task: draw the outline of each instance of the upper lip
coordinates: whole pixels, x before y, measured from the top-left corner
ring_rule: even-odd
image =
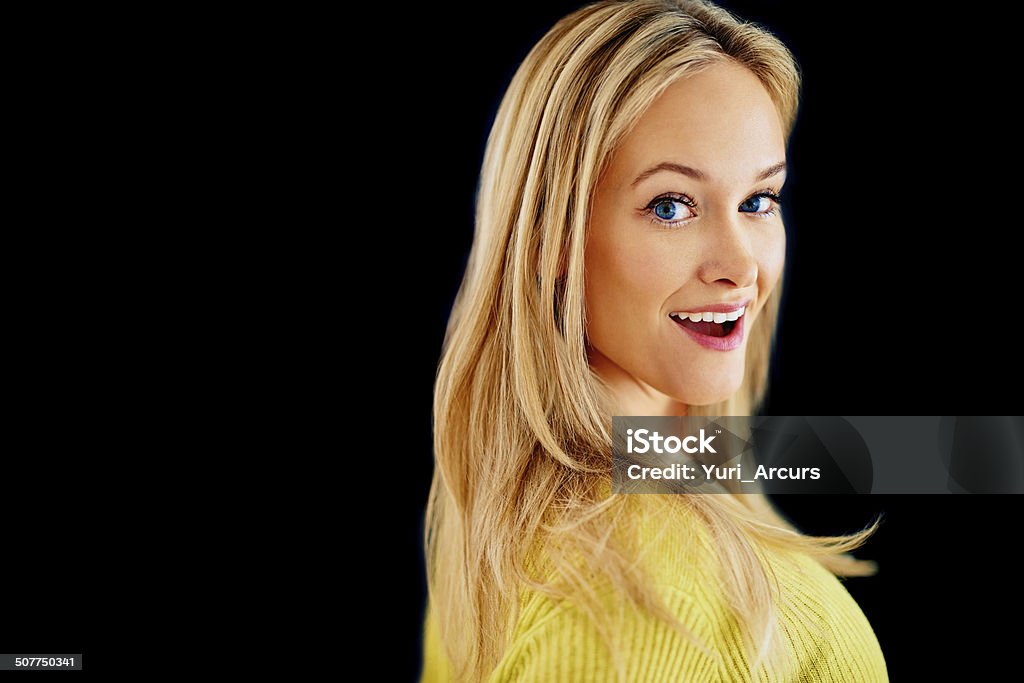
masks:
[[[690,313],[704,312],[721,313],[728,313],[750,305],[750,299],[733,303],[720,303],[706,304],[690,308],[683,308],[673,309],[671,313],[687,312]]]

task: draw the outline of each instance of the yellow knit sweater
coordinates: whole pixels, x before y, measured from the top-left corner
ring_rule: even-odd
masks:
[[[741,632],[720,590],[719,571],[710,532],[694,513],[684,517],[683,527],[666,534],[644,536],[645,569],[668,607],[681,622],[704,646],[702,650],[655,616],[629,609],[618,633],[627,681],[658,682],[750,681]],[[876,637],[862,612],[838,579],[811,558],[795,553],[773,552],[765,556],[780,588],[779,624],[791,666],[787,673],[774,668],[761,673],[759,681],[825,681],[867,683],[888,680],[885,662]],[[527,592],[511,643],[487,682],[591,683],[618,680],[612,656],[595,628],[581,610],[571,604],[557,603],[539,593]],[[425,629],[423,683],[451,681],[437,626],[428,610]]]

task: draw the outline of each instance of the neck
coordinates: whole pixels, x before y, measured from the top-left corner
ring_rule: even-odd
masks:
[[[687,405],[676,400],[656,390],[649,385],[634,377],[592,347],[588,355],[591,367],[610,390],[615,403],[616,414],[626,416],[687,416]]]

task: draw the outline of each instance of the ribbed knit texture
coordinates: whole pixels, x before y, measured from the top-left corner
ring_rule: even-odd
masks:
[[[704,647],[704,651],[655,616],[635,609],[627,610],[616,630],[627,681],[659,682],[749,681],[748,665],[740,629],[725,602],[710,531],[692,515],[684,517],[683,527],[658,534],[645,525],[642,530],[644,565],[652,583],[657,586],[667,607]],[[885,662],[876,637],[861,610],[836,577],[811,558],[795,553],[773,552],[765,554],[780,589],[779,624],[792,667],[786,672],[774,667],[762,671],[759,681],[815,681],[868,683],[888,680]],[[556,602],[533,591],[527,594],[509,647],[487,682],[534,681],[556,683],[617,681],[617,671],[608,649],[590,620],[574,605]],[[422,683],[437,683],[451,680],[438,629],[428,610],[425,633]],[[609,606],[620,608],[609,595]]]

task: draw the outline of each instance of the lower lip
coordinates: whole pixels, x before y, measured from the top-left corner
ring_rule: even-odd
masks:
[[[727,351],[736,349],[742,344],[746,314],[737,319],[736,324],[728,335],[721,337],[715,337],[698,333],[688,328],[677,322],[674,318],[670,318],[673,325],[686,334],[697,343],[707,348],[720,351]]]

